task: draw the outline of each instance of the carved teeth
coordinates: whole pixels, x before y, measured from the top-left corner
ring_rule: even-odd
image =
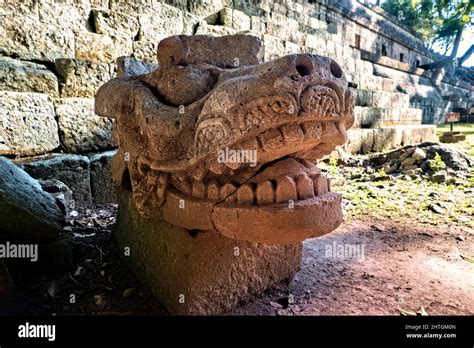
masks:
[[[316,196],[320,196],[325,194],[329,192],[328,183],[328,179],[327,179],[322,175],[318,175],[313,179],[314,191],[314,192]]]
[[[217,180],[213,179],[207,183],[198,180],[193,181],[192,188],[185,182],[179,182],[179,186],[174,186],[186,194],[189,189],[190,193],[193,197],[215,201],[224,201],[234,203],[251,205],[256,204],[261,205],[279,203],[287,203],[291,200],[295,201],[311,199],[315,197],[324,195],[330,191],[330,183],[328,178],[321,174],[308,173],[305,172],[297,174],[295,178],[287,176],[283,176],[275,179],[249,184],[244,184],[238,188],[232,183],[219,184]],[[157,181],[163,181],[163,184],[158,183],[158,188],[163,194],[167,184],[167,179],[159,177]],[[173,181],[173,185],[176,185],[176,181]]]
[[[194,182],[193,180],[192,191],[192,196],[200,198],[202,198],[204,197],[206,193],[206,189],[203,182],[199,180],[195,180]]]
[[[158,199],[160,203],[164,200],[168,184],[168,173],[162,173],[160,174],[159,174],[156,180],[157,181],[156,186],[156,191]]]
[[[297,200],[296,184],[295,183],[293,179],[289,177],[282,177],[277,180],[277,182],[275,196],[276,203],[282,203],[287,202],[290,200]]]
[[[211,164],[209,170],[213,173],[219,175],[221,175],[226,170],[226,166],[224,164],[215,162]]]
[[[270,181],[267,181],[260,183],[257,185],[256,194],[258,204],[270,204],[274,202],[274,190],[271,182]]]
[[[158,182],[159,176],[159,172],[153,170],[149,170],[151,171],[148,171],[147,179],[148,185],[152,186],[156,186]]]
[[[192,169],[192,170],[191,174],[192,178],[198,181],[200,181],[205,177],[207,173],[207,169],[205,168],[204,163],[201,163]]]
[[[267,131],[259,135],[258,136],[259,140],[263,147],[264,151],[271,151],[272,149],[276,149],[282,146],[283,144],[283,136],[281,132],[278,128],[274,128]]]
[[[306,122],[302,124],[304,125],[303,126],[305,137],[318,139],[321,137],[322,133],[322,123],[320,122]]]
[[[219,186],[217,182],[213,180],[213,181],[210,182],[207,189],[207,197],[212,200],[218,200],[219,198],[220,193],[219,190]]]
[[[221,189],[220,193],[220,197],[221,199],[225,199],[231,195],[236,191],[236,187],[231,183],[225,183]]]
[[[167,188],[165,184],[159,184],[156,190],[159,201],[160,200],[164,199],[166,192]]]
[[[298,199],[302,200],[312,198],[314,197],[314,194],[313,181],[304,173],[297,176],[296,180],[296,184],[298,195]]]
[[[158,177],[158,183],[161,184],[166,184],[168,180],[168,173],[161,173]]]
[[[304,134],[299,124],[289,124],[281,127],[281,131],[283,135],[285,143],[293,146],[297,146],[300,145],[303,140]]]
[[[228,162],[230,163],[225,163],[226,166],[233,170],[234,170],[238,169],[241,165],[243,163],[234,162],[236,163],[232,163]]]
[[[237,200],[239,204],[252,204],[253,202],[253,190],[250,184],[245,184],[238,189],[237,194]]]
[[[173,175],[180,181],[184,181],[188,178],[185,172],[178,172]]]

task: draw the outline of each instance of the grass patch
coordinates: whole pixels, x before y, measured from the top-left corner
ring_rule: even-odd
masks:
[[[465,135],[466,135],[466,140],[458,143],[446,144],[448,145],[466,152],[469,156],[474,157],[474,123],[468,123],[456,124],[455,122],[453,130],[458,131]],[[444,132],[450,131],[450,124],[441,124],[437,126],[437,130],[436,132],[437,140],[439,143],[439,138],[442,134]]]

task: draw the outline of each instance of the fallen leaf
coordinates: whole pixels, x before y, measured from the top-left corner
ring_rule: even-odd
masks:
[[[423,306],[422,306],[418,312],[416,314],[420,316],[428,316],[428,314],[425,310]]]
[[[284,307],[280,304],[276,302],[272,301],[270,301],[270,304],[272,307],[280,309]]]
[[[124,298],[128,298],[132,296],[133,296],[134,292],[135,292],[136,288],[128,288],[130,289],[126,289],[123,293],[122,297]]]
[[[417,316],[417,313],[409,311],[404,310],[399,308],[398,310],[402,316]]]
[[[474,259],[466,256],[464,256],[461,254],[460,256],[462,259],[472,263],[474,263]]]

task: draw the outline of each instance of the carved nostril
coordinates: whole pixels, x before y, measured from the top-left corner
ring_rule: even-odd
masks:
[[[342,76],[342,70],[338,64],[334,61],[332,61],[330,65],[330,68],[331,72],[334,77],[339,78]]]
[[[295,63],[295,67],[299,75],[302,77],[306,76],[311,74],[313,70],[313,66],[311,60],[304,56],[300,56],[296,58]]]

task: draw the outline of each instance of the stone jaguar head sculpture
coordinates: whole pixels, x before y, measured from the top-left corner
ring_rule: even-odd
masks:
[[[269,244],[295,243],[333,231],[342,222],[341,197],[330,190],[329,180],[316,168],[315,161],[346,142],[346,131],[354,122],[353,108],[354,100],[348,89],[348,83],[339,65],[332,59],[310,54],[294,54],[261,64],[261,45],[258,38],[244,35],[221,37],[193,36],[172,36],[158,44],[158,68],[149,74],[114,78],[101,87],[97,93],[95,106],[97,115],[115,118],[115,134],[120,146],[113,165],[116,182],[131,191],[137,208],[142,215],[157,218],[190,230],[216,230],[229,238]]]

